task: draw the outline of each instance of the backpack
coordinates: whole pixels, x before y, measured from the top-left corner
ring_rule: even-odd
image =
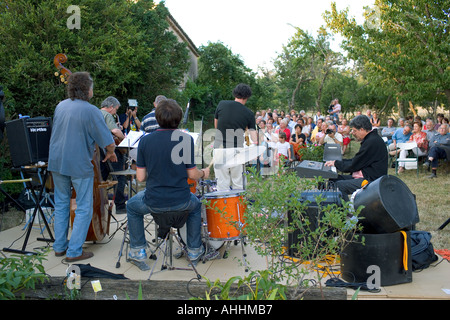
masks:
[[[431,263],[432,263],[438,260],[438,258],[434,251],[433,246],[431,242],[431,233],[424,231],[410,231],[411,243],[411,248],[412,270],[414,271],[421,270],[429,267]]]

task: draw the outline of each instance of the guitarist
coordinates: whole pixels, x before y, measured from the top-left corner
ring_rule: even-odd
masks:
[[[109,96],[101,103],[101,110],[107,126],[111,132],[115,141],[117,146],[125,137],[122,131],[118,126],[114,118],[120,106],[120,102],[114,96]],[[122,175],[118,175],[117,178],[118,184],[117,184],[114,202],[116,206],[116,214],[126,214],[126,200],[124,190],[126,183],[126,176]],[[105,162],[101,162],[101,167],[102,177],[104,181],[107,180],[110,170],[116,171],[120,171],[124,170],[125,159],[120,149],[116,148],[115,153],[117,158],[117,162],[111,162],[110,165]]]

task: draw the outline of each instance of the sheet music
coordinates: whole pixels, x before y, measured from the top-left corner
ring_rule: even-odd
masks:
[[[145,134],[143,131],[130,131],[125,138],[118,146],[119,147],[124,147],[137,148],[139,143],[140,138]]]

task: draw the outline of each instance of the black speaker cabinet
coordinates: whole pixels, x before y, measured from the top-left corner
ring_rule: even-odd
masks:
[[[298,250],[296,247],[304,241],[309,234],[318,228],[323,215],[314,198],[319,195],[325,199],[321,204],[322,206],[326,206],[330,204],[335,204],[340,206],[342,197],[340,192],[332,191],[304,191],[298,200],[302,202],[309,201],[306,211],[300,219],[305,219],[307,218],[310,224],[301,229],[297,228],[288,234],[288,255],[292,257],[298,256]],[[288,224],[291,225],[294,221],[293,212],[289,211],[288,214]],[[331,229],[327,234],[329,237],[333,236],[333,231]],[[323,246],[320,243],[319,246]]]
[[[38,117],[36,118],[22,118],[6,122],[6,127],[11,159],[14,167],[18,167],[33,164],[40,161],[44,162],[48,161],[52,122],[51,118]]]
[[[360,222],[364,229],[363,233],[389,233],[396,232],[400,230],[412,230],[415,223],[419,222],[419,217],[415,197],[403,181],[394,176],[385,175],[370,183],[356,194],[354,200],[354,207],[357,208],[361,205],[365,206],[360,215]]]
[[[387,286],[412,282],[411,240],[409,231],[400,232],[381,234],[360,234],[358,240],[349,243],[343,250],[340,255],[341,267],[341,275],[344,280],[351,283],[365,283],[370,282],[373,284],[377,272],[379,276],[380,286]],[[364,237],[364,243],[360,242],[361,237]]]

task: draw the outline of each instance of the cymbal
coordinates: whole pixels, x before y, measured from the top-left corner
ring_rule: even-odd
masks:
[[[266,151],[266,146],[252,146],[245,148],[236,148],[216,149],[214,156],[214,163],[217,168],[228,168],[244,164],[250,161],[255,159]]]
[[[115,171],[111,172],[110,173],[110,174],[115,175],[135,175],[136,173],[136,171],[132,169],[128,169],[126,170],[114,172]]]

